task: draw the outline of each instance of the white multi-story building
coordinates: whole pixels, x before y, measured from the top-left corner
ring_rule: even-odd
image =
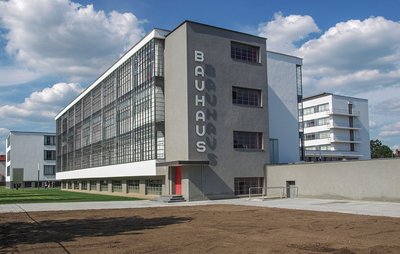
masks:
[[[56,150],[55,133],[27,132],[11,131],[6,140],[6,185],[8,188],[23,187],[31,187],[44,186],[47,184],[53,184],[55,180]]]
[[[305,153],[305,161],[323,161],[346,160],[366,160],[370,158],[368,101],[364,99],[337,95],[329,93],[323,93],[303,99],[303,105],[304,147]]]

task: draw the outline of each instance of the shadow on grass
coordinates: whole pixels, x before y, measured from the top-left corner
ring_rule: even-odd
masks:
[[[120,217],[92,219],[73,219],[62,221],[48,220],[39,222],[39,224],[31,222],[13,222],[0,224],[0,252],[12,249],[18,244],[27,244],[48,243],[53,242],[57,243],[69,241],[73,241],[77,238],[82,237],[111,236],[120,235],[128,235],[141,234],[145,230],[149,230],[164,227],[169,225],[183,223],[193,219],[189,217],[176,217],[172,216],[168,217],[146,218],[135,216],[131,217]]]

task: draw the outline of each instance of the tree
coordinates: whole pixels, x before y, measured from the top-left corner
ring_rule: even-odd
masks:
[[[391,149],[387,146],[383,144],[382,143],[380,140],[376,139],[377,140],[371,140],[370,142],[371,158],[388,158],[393,157],[393,153]]]

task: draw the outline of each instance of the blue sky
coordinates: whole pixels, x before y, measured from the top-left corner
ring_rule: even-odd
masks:
[[[370,110],[370,129],[371,139],[380,139],[392,148],[400,147],[400,0],[366,1],[265,0],[253,1],[236,0],[226,1],[141,0],[98,1],[38,0],[16,0],[0,1],[0,153],[5,151],[4,140],[9,130],[55,131],[54,115],[94,80],[123,53],[154,27],[172,29],[186,19],[267,37],[267,47],[271,50],[296,55],[304,58],[303,83],[305,96],[321,92],[330,92],[369,99]]]

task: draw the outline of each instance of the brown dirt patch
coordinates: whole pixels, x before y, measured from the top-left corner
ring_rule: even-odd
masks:
[[[351,215],[343,214],[239,206],[219,205],[207,206],[155,208],[133,209],[42,212],[1,214],[0,220],[0,253],[16,252],[27,253],[319,253],[342,254],[365,253],[371,254],[386,253],[400,253],[400,218],[395,218]]]

